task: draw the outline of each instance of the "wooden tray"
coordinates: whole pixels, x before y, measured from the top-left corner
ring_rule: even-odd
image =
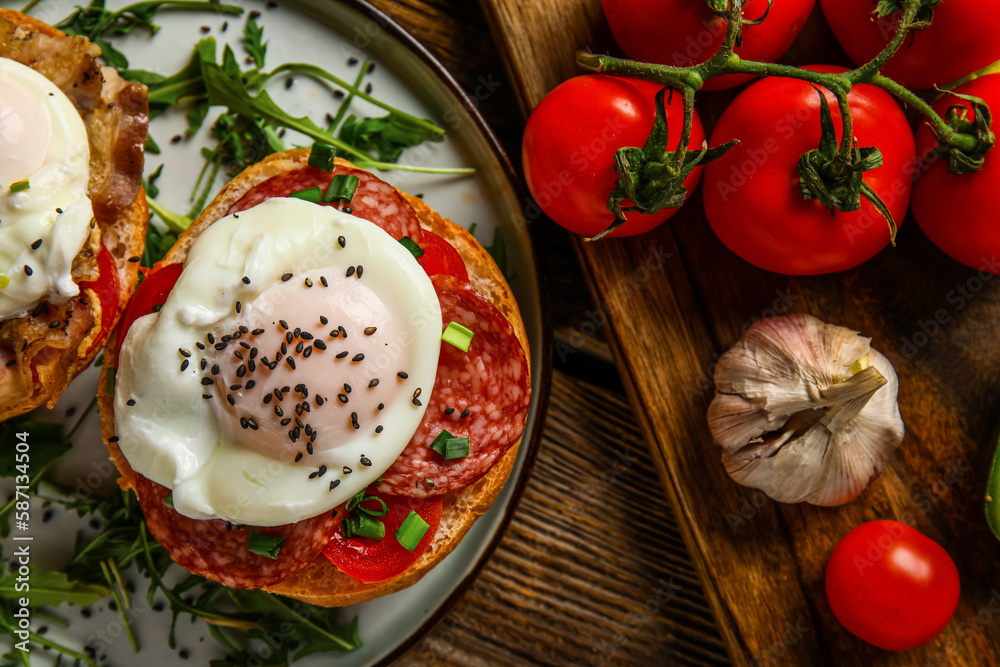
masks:
[[[643,237],[575,244],[597,306],[580,336],[608,327],[617,362],[733,662],[740,665],[996,665],[1000,654],[1000,548],[983,518],[984,477],[992,454],[991,438],[1000,413],[1000,350],[994,340],[1000,325],[1000,280],[959,265],[932,246],[911,218],[903,225],[897,248],[887,250],[857,269],[828,277],[791,278],[763,272],[738,259],[716,239],[700,208],[701,191],[666,225]],[[883,474],[856,501],[839,508],[779,504],[728,479],[707,428],[705,414],[711,397],[714,362],[753,320],[784,312],[806,312],[864,333],[894,364],[900,379],[900,406],[908,434]],[[823,569],[834,546],[851,528],[875,517],[875,511],[910,524],[942,544],[959,566],[963,595],[953,620],[936,640],[918,649],[896,653],[874,648],[845,631],[833,616],[824,594]],[[526,115],[552,87],[577,73],[573,56],[577,49],[613,50],[599,0],[481,0]],[[842,60],[842,53],[822,47],[834,43],[817,10],[790,56],[800,62]],[[702,118],[709,130],[726,97],[698,94]]]

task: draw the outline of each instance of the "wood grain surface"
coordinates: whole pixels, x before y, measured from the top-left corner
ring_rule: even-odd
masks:
[[[1000,281],[954,262],[930,245],[911,219],[904,224],[897,249],[885,251],[858,269],[827,277],[793,279],[760,271],[734,256],[714,237],[697,202],[702,192],[696,190],[693,203],[655,232],[640,238],[576,244],[595,301],[609,316],[611,339],[619,369],[731,657],[736,664],[998,665],[1000,630],[990,600],[1000,596],[997,544],[985,526],[982,509],[984,474],[992,452],[991,437],[1000,407],[997,390],[1000,353],[993,339],[1000,320]],[[784,312],[807,312],[865,333],[893,361],[900,376],[900,406],[908,431],[902,446],[881,476],[854,503],[835,509],[773,503],[759,492],[733,484],[725,474],[705,422],[715,360],[753,320]],[[963,594],[956,615],[939,638],[919,649],[896,653],[878,650],[847,633],[833,617],[823,591],[823,568],[835,543],[854,526],[875,516],[874,508],[888,517],[906,521],[942,544],[958,562]],[[573,55],[578,48],[609,49],[598,0],[481,0],[526,112],[560,81],[574,74]],[[791,60],[840,62],[841,57],[817,11],[790,56]],[[698,94],[708,130],[727,97]]]
[[[408,666],[565,665],[727,665],[728,658],[671,510],[666,502],[631,408],[626,400],[602,329],[583,337],[594,308],[567,235],[552,225],[536,225],[533,230],[551,288],[557,343],[552,391],[540,452],[525,494],[501,544],[472,587],[441,624],[397,664]],[[373,0],[376,5],[428,47],[474,98],[516,165],[524,119],[479,5],[459,0]],[[481,96],[485,81],[498,92]]]

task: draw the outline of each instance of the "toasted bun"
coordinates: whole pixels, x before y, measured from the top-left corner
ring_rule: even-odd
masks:
[[[119,294],[111,324],[116,322],[132,294],[138,275],[138,263],[127,260],[143,253],[148,220],[147,201],[141,188],[142,146],[146,138],[148,107],[145,86],[122,80],[112,68],[102,68],[96,59],[101,49],[82,36],[69,36],[38,20],[12,10],[0,9],[0,55],[28,65],[55,83],[73,102],[86,126],[91,152],[88,196],[93,204],[97,226],[74,261],[73,278],[78,282],[93,280],[98,277],[97,258],[102,242],[113,256],[118,274]],[[101,347],[103,331],[101,303],[92,289],[82,289],[80,297],[63,304],[46,304],[49,311],[0,322],[0,422],[46,404],[50,409],[71,380],[94,360]],[[49,327],[55,319],[66,323],[61,327]],[[7,355],[17,363],[6,367]],[[33,365],[37,379],[30,373]]]
[[[520,443],[519,439],[496,463],[486,475],[461,491],[445,495],[441,522],[434,539],[425,553],[406,571],[389,580],[371,584],[360,582],[339,571],[322,555],[293,576],[267,588],[267,590],[323,607],[344,606],[370,600],[405,588],[415,583],[457,546],[478,517],[490,507],[510,475]],[[442,217],[418,198],[401,193],[413,207],[424,227],[445,239],[457,249],[465,261],[472,286],[489,299],[510,322],[530,364],[525,328],[512,292],[501,271],[486,250],[462,227]],[[296,149],[274,154],[245,170],[229,182],[165,256],[164,264],[182,262],[196,238],[213,222],[225,216],[230,207],[252,188],[278,174],[307,166],[308,149]],[[116,443],[108,443],[112,458],[122,473],[121,486],[134,489],[135,475]],[[113,398],[99,394],[104,440],[108,441],[114,434]],[[104,375],[114,354],[106,353]],[[115,349],[115,340],[108,342],[108,351]],[[338,159],[338,165],[351,166],[348,162]]]

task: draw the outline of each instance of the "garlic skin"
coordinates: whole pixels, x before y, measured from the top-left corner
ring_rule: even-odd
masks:
[[[730,476],[740,484],[760,489],[774,500],[789,503],[805,502],[825,506],[841,505],[855,498],[882,469],[903,438],[904,428],[897,404],[898,379],[888,359],[870,347],[870,339],[844,327],[828,324],[808,314],[794,314],[757,321],[719,360],[715,372],[716,395],[708,410],[708,423],[715,442],[724,448],[722,460]]]

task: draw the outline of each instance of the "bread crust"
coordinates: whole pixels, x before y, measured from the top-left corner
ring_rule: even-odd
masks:
[[[406,571],[389,580],[371,584],[358,581],[339,571],[322,555],[291,577],[264,589],[319,606],[332,607],[345,606],[377,598],[413,585],[454,549],[478,518],[491,506],[510,474],[521,442],[520,437],[483,477],[461,491],[445,495],[441,523],[434,539],[424,554]],[[492,302],[510,323],[525,353],[530,368],[529,348],[524,324],[512,292],[501,271],[487,251],[461,226],[444,218],[421,200],[401,192],[416,212],[423,227],[444,238],[458,250],[466,265],[472,286]],[[211,223],[225,216],[230,207],[252,188],[276,175],[305,167],[309,156],[309,149],[294,149],[274,154],[244,170],[226,185],[192,225],[182,234],[163,260],[164,264],[182,262],[196,239]],[[114,434],[113,398],[99,393],[103,436],[116,465],[123,474],[120,483],[123,488],[134,488],[135,475],[115,442],[108,442]],[[106,377],[120,331],[115,331],[106,349],[101,387],[105,386]],[[337,158],[338,165],[355,168],[351,163]]]
[[[74,262],[74,279],[85,280],[97,275],[96,258],[102,242],[114,257],[118,274],[119,293],[112,327],[131,298],[138,275],[138,264],[127,260],[143,253],[148,221],[148,206],[141,184],[142,157],[141,142],[145,141],[148,110],[145,86],[123,81],[112,68],[101,68],[95,59],[101,49],[82,37],[68,35],[34,18],[12,10],[0,9],[0,55],[9,55],[40,72],[66,91],[84,120],[91,149],[88,195],[94,204],[97,226]],[[0,323],[0,338],[10,341],[31,340],[30,346],[15,352],[15,358],[28,359],[34,364],[37,381],[24,371],[22,362],[6,373],[0,367],[0,421],[17,416],[43,405],[51,408],[74,377],[91,364],[100,349],[99,341],[103,330],[101,304],[93,289],[83,288],[79,299],[52,308],[53,312],[73,319],[65,328],[52,331],[44,320],[30,315]],[[91,85],[77,86],[73,79],[83,71]],[[65,63],[53,54],[66,55]],[[36,357],[35,350],[46,353]]]

